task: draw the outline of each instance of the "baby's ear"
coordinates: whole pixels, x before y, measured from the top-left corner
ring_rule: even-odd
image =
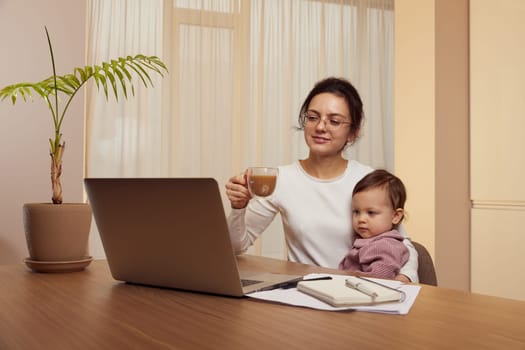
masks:
[[[399,224],[403,218],[404,216],[404,209],[402,208],[397,208],[395,211],[394,215],[392,219],[392,224],[395,225]]]

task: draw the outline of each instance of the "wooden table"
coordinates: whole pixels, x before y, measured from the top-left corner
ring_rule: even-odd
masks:
[[[0,349],[280,349],[525,349],[525,302],[487,296],[428,286],[424,286],[409,314],[405,316],[378,314],[362,312],[334,312],[313,310],[265,302],[247,298],[234,298],[125,284],[112,279],[105,260],[94,261],[84,272],[53,274],[31,273],[23,264],[0,266]],[[250,268],[274,272],[303,274],[334,271],[284,261],[252,256],[239,256],[239,264]]]

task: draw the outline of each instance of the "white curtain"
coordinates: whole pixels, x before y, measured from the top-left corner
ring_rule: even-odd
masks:
[[[158,56],[168,64],[170,72],[168,78],[156,81],[155,88],[138,89],[136,96],[123,103],[106,103],[100,94],[89,93],[87,103],[86,176],[194,176],[215,177],[223,187],[229,177],[252,165],[277,165],[289,163],[308,154],[302,133],[295,130],[300,105],[315,82],[327,76],[338,76],[348,78],[361,93],[365,106],[365,124],[361,139],[347,151],[347,156],[375,167],[393,168],[393,0],[112,0],[89,0],[88,5],[88,64],[122,55],[141,53]],[[284,257],[284,246],[279,222],[275,222],[252,252],[270,256]]]
[[[165,135],[163,131],[167,110],[163,107],[162,90],[163,82],[158,74],[150,74],[155,88],[145,88],[138,78],[134,80],[135,96],[129,96],[126,101],[122,93],[118,102],[111,98],[107,103],[103,92],[97,92],[94,83],[88,87],[86,98],[86,175],[92,177],[118,177],[157,176],[167,173],[163,169],[168,158],[164,141]],[[88,21],[87,64],[92,65],[118,57],[139,54],[163,56],[163,13],[162,0],[115,0],[109,1],[96,0],[88,2]]]

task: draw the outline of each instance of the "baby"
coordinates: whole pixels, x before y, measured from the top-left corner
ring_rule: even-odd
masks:
[[[353,191],[352,200],[352,224],[355,236],[352,248],[339,264],[340,269],[353,271],[366,276],[392,279],[399,273],[400,269],[407,261],[409,257],[408,248],[403,244],[404,237],[396,230],[404,216],[404,206],[406,198],[406,190],[400,179],[385,170],[375,170],[367,175],[357,183]]]

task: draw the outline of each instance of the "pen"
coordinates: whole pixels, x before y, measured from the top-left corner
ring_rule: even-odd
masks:
[[[320,277],[308,279],[302,279],[298,281],[292,281],[280,286],[280,288],[286,289],[293,288],[297,286],[298,282],[309,281],[327,280],[331,280],[333,278],[329,276],[322,276],[324,277]]]
[[[375,291],[372,290],[362,282],[358,282],[350,280],[351,279],[346,279],[346,286],[357,290],[369,296],[374,300],[378,295]]]
[[[330,280],[333,278],[330,276],[321,276],[323,277],[319,277],[307,279],[303,279],[302,281],[309,281],[326,280]]]

